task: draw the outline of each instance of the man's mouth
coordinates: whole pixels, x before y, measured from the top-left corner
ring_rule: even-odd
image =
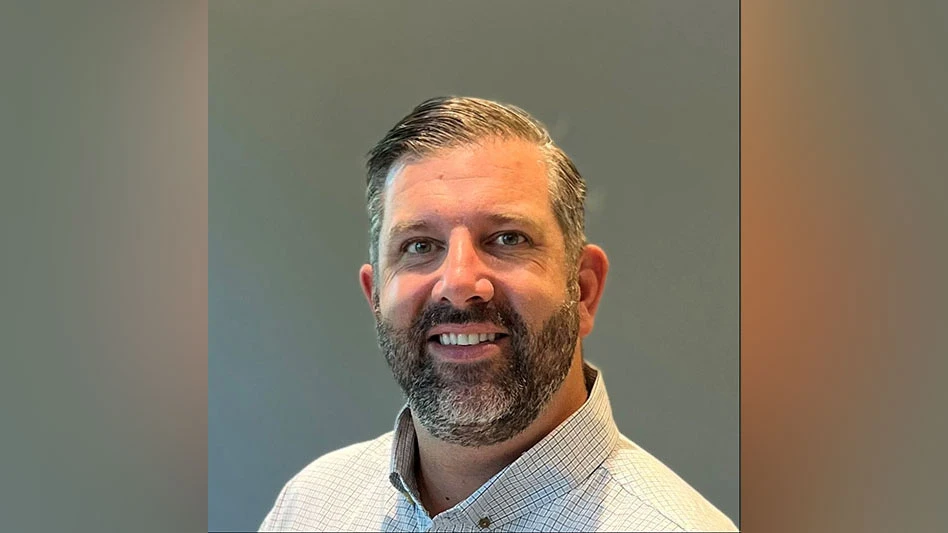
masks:
[[[505,333],[444,333],[433,335],[428,338],[429,342],[435,342],[441,345],[448,345],[467,346],[490,342],[494,342],[507,336]]]

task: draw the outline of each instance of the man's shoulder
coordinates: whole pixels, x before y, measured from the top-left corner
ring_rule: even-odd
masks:
[[[618,446],[601,466],[611,481],[620,489],[620,497],[630,500],[630,505],[624,508],[639,508],[653,515],[668,527],[675,526],[685,531],[737,531],[731,520],[666,465],[624,436],[620,436]]]
[[[338,509],[364,497],[366,492],[378,491],[388,478],[393,431],[371,440],[353,444],[322,455],[307,465],[286,483],[278,496],[274,505],[261,526],[261,530],[335,529],[329,509]]]
[[[328,487],[337,492],[341,486],[351,484],[363,484],[366,479],[376,480],[379,473],[383,473],[383,479],[387,479],[393,432],[389,432],[374,439],[353,444],[322,455],[307,465],[287,483],[287,487],[296,490],[320,490]]]

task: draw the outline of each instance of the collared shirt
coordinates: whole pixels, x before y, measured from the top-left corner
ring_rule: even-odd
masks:
[[[286,484],[260,527],[260,531],[500,531],[737,531],[732,521],[658,460],[618,432],[600,372],[588,364],[584,368],[589,395],[582,407],[526,452],[457,505],[431,518],[421,502],[414,476],[417,448],[410,410],[404,406],[397,419],[395,430],[371,441],[354,445],[326,454],[307,466]]]

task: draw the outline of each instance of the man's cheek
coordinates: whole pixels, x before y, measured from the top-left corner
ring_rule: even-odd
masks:
[[[402,290],[403,288],[394,284],[386,288],[382,295],[382,311],[392,322],[404,327],[411,324],[414,319],[418,316],[422,309],[426,300],[414,293],[408,293]]]

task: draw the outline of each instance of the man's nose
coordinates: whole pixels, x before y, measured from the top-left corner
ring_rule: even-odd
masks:
[[[446,257],[443,264],[440,278],[432,289],[432,300],[437,301],[446,301],[459,309],[473,303],[490,301],[494,295],[494,288],[489,276],[487,268],[478,252],[477,246],[468,233],[461,231],[451,237]]]

